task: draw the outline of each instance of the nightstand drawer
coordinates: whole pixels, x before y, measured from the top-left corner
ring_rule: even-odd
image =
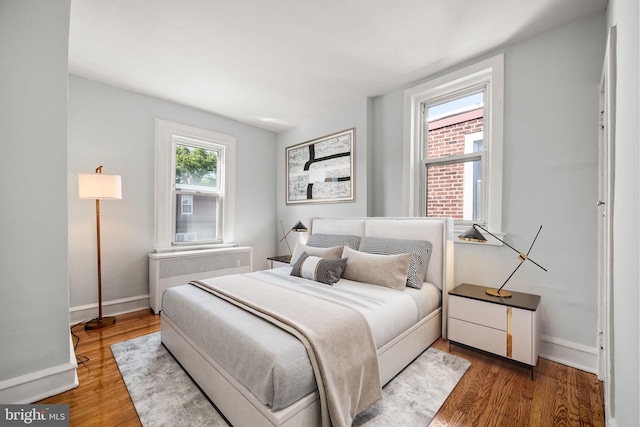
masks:
[[[506,356],[507,343],[506,332],[477,324],[463,321],[455,318],[450,318],[449,323],[449,339],[476,348],[502,356]]]
[[[507,308],[503,305],[488,303],[472,299],[451,295],[449,298],[449,316],[458,319],[472,323],[482,325],[503,331],[507,331]]]

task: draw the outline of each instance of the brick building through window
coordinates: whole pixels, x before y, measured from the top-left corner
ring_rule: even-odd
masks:
[[[459,220],[477,220],[480,212],[479,199],[481,180],[481,162],[474,162],[439,163],[427,166],[427,215],[431,217],[449,217]],[[481,105],[466,109],[442,116],[428,119],[427,145],[428,159],[435,159],[484,150],[482,134],[484,123],[484,109]]]

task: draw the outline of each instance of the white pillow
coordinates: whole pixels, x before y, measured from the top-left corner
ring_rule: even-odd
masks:
[[[388,287],[398,290],[403,291],[407,284],[407,278],[411,256],[410,254],[380,255],[361,252],[357,251],[345,246],[342,254],[342,258],[347,258],[347,263],[342,275],[346,279]]]

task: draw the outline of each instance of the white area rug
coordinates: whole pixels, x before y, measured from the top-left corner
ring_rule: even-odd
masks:
[[[194,427],[199,426],[216,426],[225,427],[229,425],[216,409],[160,342],[160,332],[113,344],[111,349],[143,426],[147,427],[168,426]],[[397,426],[427,426],[470,365],[468,361],[441,351],[429,348],[404,370],[383,388],[383,398],[356,417],[352,426],[380,427]]]

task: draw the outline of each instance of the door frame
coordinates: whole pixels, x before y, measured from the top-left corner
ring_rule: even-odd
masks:
[[[615,109],[616,91],[616,26],[609,29],[601,79],[599,86],[599,148],[598,171],[598,199],[597,204],[598,226],[598,378],[603,381],[605,413],[611,414],[614,390],[613,361],[614,352],[613,341],[613,315],[612,311],[613,289],[613,211],[614,205],[615,123],[616,113]]]

